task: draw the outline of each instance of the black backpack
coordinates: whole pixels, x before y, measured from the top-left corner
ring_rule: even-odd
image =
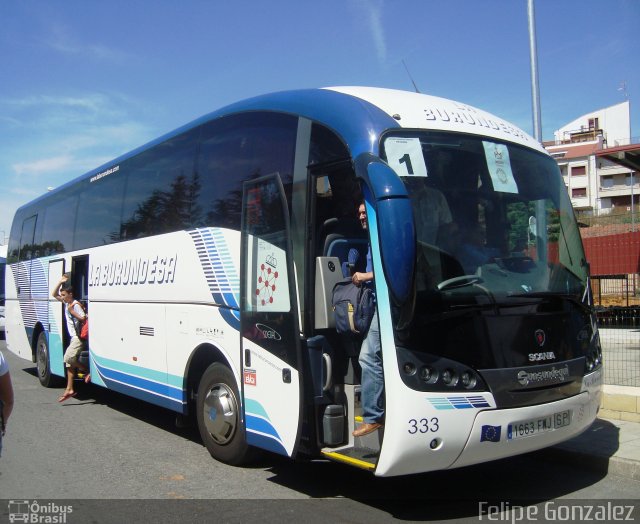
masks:
[[[335,325],[338,333],[348,333],[364,336],[368,330],[373,316],[375,312],[375,299],[373,291],[370,287],[364,285],[358,286],[354,285],[350,277],[335,284],[333,289],[332,300],[333,309],[335,314]]]

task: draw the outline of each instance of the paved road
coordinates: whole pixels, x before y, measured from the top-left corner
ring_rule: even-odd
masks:
[[[9,426],[0,463],[0,499],[48,500],[71,499],[78,516],[81,507],[97,522],[118,522],[139,512],[160,522],[173,522],[174,511],[201,516],[211,513],[220,518],[219,522],[246,522],[256,518],[262,522],[321,521],[382,522],[392,520],[441,520],[477,521],[479,501],[516,501],[539,504],[560,499],[600,500],[639,498],[640,483],[611,475],[605,476],[551,459],[544,451],[480,466],[400,478],[377,479],[365,472],[329,462],[296,462],[269,455],[250,468],[231,467],[211,460],[194,429],[176,429],[171,412],[89,385],[79,384],[77,398],[62,404],[55,402],[62,390],[42,388],[36,378],[34,365],[7,352],[4,341],[0,341],[0,348],[9,360],[16,394],[16,407]],[[186,507],[170,499],[200,499]],[[132,499],[114,505],[110,499]],[[8,515],[2,503],[0,513]],[[98,509],[106,504],[109,510]]]

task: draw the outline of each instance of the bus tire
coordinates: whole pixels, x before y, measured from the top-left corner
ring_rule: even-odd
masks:
[[[200,434],[204,444],[214,459],[232,465],[241,465],[250,459],[251,449],[246,440],[245,429],[242,422],[240,399],[235,379],[230,369],[221,363],[213,363],[206,369],[199,383],[197,401],[197,421]]]
[[[63,383],[61,379],[51,373],[50,358],[46,333],[43,330],[38,337],[36,345],[36,354],[37,374],[41,385],[48,388],[57,386]]]

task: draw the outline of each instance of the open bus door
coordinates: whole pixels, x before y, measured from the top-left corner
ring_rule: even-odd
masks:
[[[356,158],[356,174],[363,182],[362,186],[365,202],[374,273],[380,336],[384,374],[384,387],[385,407],[384,434],[375,463],[375,474],[379,476],[408,472],[416,458],[405,452],[415,449],[408,442],[415,432],[422,436],[429,435],[437,421],[413,419],[415,412],[399,373],[395,329],[401,330],[413,316],[414,298],[414,278],[416,254],[415,226],[411,204],[404,185],[395,171],[377,157],[366,153]],[[371,445],[371,435],[356,438],[355,446],[359,457],[363,463],[372,462],[371,458],[366,458],[366,451]],[[423,425],[415,430],[410,425],[414,423]],[[416,396],[423,402],[426,396],[420,393]],[[429,460],[433,456],[422,453]],[[425,442],[427,448],[431,444]]]
[[[281,179],[278,174],[272,174],[245,183],[243,187],[240,302],[241,320],[242,402],[248,444],[290,457],[295,455],[300,432],[301,414],[301,357],[297,300],[290,235],[288,208]]]
[[[66,336],[64,304],[57,301],[50,296],[52,289],[62,276],[65,268],[65,262],[62,258],[49,261],[48,272],[48,300],[50,305],[49,312],[48,340],[43,332],[37,342],[36,357],[38,375],[42,384],[48,387],[56,382],[51,375],[65,377],[65,366],[63,361],[64,349],[66,345],[65,336]]]

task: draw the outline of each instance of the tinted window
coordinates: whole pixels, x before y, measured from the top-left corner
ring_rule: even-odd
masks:
[[[23,223],[21,235],[19,259],[22,261],[25,260],[29,260],[34,257],[34,247],[33,243],[36,221],[36,215],[26,219]]]
[[[4,261],[4,260],[0,262],[0,306],[4,306],[5,304],[5,269],[6,265]]]
[[[243,181],[278,172],[282,180],[289,203],[292,178],[297,127],[297,117],[272,113],[248,113],[229,117],[205,124],[203,128],[198,166],[200,181],[198,204],[198,220],[193,222],[195,226],[219,226],[239,230],[241,217],[242,187]]]
[[[80,195],[74,245],[74,249],[79,249],[108,244],[118,241],[120,236],[120,221],[125,178],[121,169],[114,173],[91,183],[87,182],[87,187]]]
[[[47,207],[44,219],[44,224],[42,234],[42,254],[46,256],[71,250],[73,245],[73,241],[75,221],[78,198],[76,194],[71,196],[63,197]]]
[[[357,213],[358,206],[362,198],[359,184],[355,177],[348,150],[338,136],[330,130],[315,123],[312,129],[309,161],[316,178],[315,193],[316,197],[313,214],[313,220],[320,229],[319,233],[320,249],[324,251],[325,236],[335,233],[343,234],[348,238],[358,238],[362,236],[362,230]]]
[[[309,158],[309,164],[312,166],[320,164],[326,164],[343,160],[349,160],[350,156],[344,144],[335,133],[323,126],[314,123],[312,130]]]
[[[12,264],[18,261],[21,231],[24,216],[19,210],[15,216],[12,225],[8,247],[7,258],[7,263]]]
[[[196,203],[199,190],[199,181],[194,169],[198,128],[164,142],[136,156],[126,163],[127,183],[122,215],[121,239],[126,240],[190,228],[198,212]]]

